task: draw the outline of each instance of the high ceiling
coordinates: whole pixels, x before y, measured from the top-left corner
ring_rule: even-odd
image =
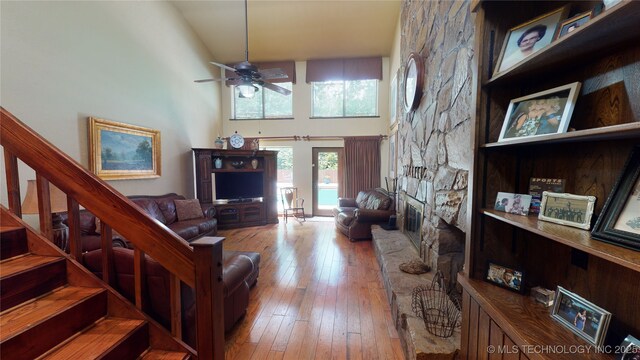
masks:
[[[378,56],[389,56],[391,49],[402,0],[288,0],[284,1],[264,0],[248,0],[249,38],[249,61],[300,60],[345,57]],[[174,0],[170,2],[180,11],[211,53],[214,61],[225,63],[234,63],[243,60],[245,56],[245,43],[244,0],[223,0],[191,1]]]

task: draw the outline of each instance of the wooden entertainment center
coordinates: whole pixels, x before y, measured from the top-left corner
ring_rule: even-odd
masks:
[[[216,208],[219,229],[264,225],[270,223],[278,223],[277,200],[277,151],[208,149],[204,148],[193,148],[195,175],[196,196],[202,204],[212,203]],[[262,196],[242,199],[233,201],[228,199],[214,199],[214,188],[217,174],[261,174]],[[224,184],[233,191],[242,191],[242,189],[233,189],[233,184]],[[253,177],[254,182],[261,177]],[[219,160],[218,167],[216,167],[216,160]],[[251,189],[255,192],[261,189]]]

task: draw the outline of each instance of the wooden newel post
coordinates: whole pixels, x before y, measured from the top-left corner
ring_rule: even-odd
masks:
[[[199,360],[219,360],[224,359],[224,320],[222,270],[222,243],[225,239],[221,237],[204,237],[190,243],[194,250],[196,309],[196,316],[197,336],[196,341]]]

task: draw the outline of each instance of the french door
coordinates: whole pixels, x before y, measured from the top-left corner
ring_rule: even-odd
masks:
[[[341,161],[343,149],[334,147],[312,147],[313,189],[313,216],[333,216],[332,209],[337,205],[340,179],[342,175],[342,166]]]

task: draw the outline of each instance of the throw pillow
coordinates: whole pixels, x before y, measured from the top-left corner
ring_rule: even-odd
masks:
[[[179,221],[200,218],[204,217],[203,211],[198,199],[191,199],[187,200],[174,200],[177,216]]]

